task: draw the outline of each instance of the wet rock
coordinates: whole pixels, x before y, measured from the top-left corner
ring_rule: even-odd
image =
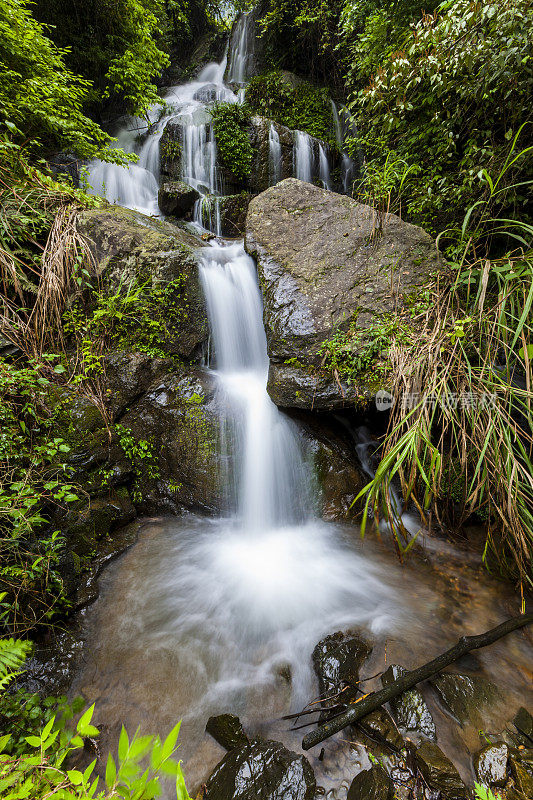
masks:
[[[202,221],[205,227],[211,230],[216,230],[217,224],[217,217],[220,228],[220,235],[230,238],[242,237],[244,234],[247,211],[251,197],[250,193],[244,191],[239,194],[219,197],[208,196],[203,199],[202,206]]]
[[[358,725],[372,740],[389,745],[394,750],[400,750],[404,745],[404,741],[395,724],[391,716],[385,709],[381,708],[367,715]]]
[[[256,258],[264,297],[264,315],[271,366],[268,389],[271,396],[279,406],[320,410],[350,405],[378,389],[375,372],[370,368],[353,387],[342,387],[322,366],[321,346],[338,332],[358,330],[362,336],[386,315],[409,307],[413,297],[441,264],[432,238],[420,228],[390,214],[380,231],[374,210],[349,198],[294,179],[288,179],[267,190],[251,201],[247,218],[246,247]]]
[[[520,741],[518,743],[528,747],[531,747],[533,743],[533,717],[526,708],[521,707],[513,719],[513,724],[517,730]]]
[[[238,749],[231,750],[217,766],[205,785],[205,800],[314,800],[316,784],[312,769],[306,758],[288,750],[280,743],[272,741],[256,741]]]
[[[470,723],[484,729],[483,711],[500,700],[501,696],[496,686],[490,682],[478,676],[471,677],[467,675],[451,673],[443,673],[430,681],[436,690],[442,703],[452,716],[456,718],[461,725]]]
[[[294,132],[288,128],[262,116],[254,115],[251,121],[251,129],[250,134],[253,153],[253,161],[249,184],[250,190],[254,195],[264,191],[273,183],[274,175],[274,167],[271,162],[269,141],[271,125],[275,130],[279,139],[281,152],[279,166],[280,180],[292,177],[294,168]]]
[[[231,714],[224,714],[210,717],[206,726],[206,731],[223,747],[229,751],[237,747],[246,746],[249,742],[238,717]]]
[[[416,731],[431,739],[436,739],[436,728],[430,711],[419,689],[413,688],[390,701],[394,716],[399,726],[407,731]],[[385,687],[406,673],[406,669],[399,665],[391,665],[381,677],[381,682]]]
[[[166,354],[175,355],[188,360],[199,360],[203,344],[207,340],[208,332],[204,295],[200,285],[196,250],[204,245],[201,239],[175,225],[148,217],[133,211],[115,206],[107,206],[99,209],[85,211],[79,216],[78,230],[89,242],[103,286],[103,290],[113,294],[119,291],[125,291],[135,282],[146,285],[147,289],[171,287],[173,313],[177,319],[173,329],[157,346]]]
[[[389,777],[381,767],[374,765],[368,770],[361,771],[352,782],[347,795],[347,800],[392,800],[394,793],[394,787],[393,783]]]
[[[507,745],[501,741],[500,743],[488,745],[481,750],[476,756],[474,760],[474,766],[478,779],[483,785],[490,786],[494,785],[500,787],[504,787],[507,777],[507,764],[509,752]]]
[[[200,197],[198,191],[182,181],[173,180],[165,182],[160,188],[158,194],[158,203],[161,210],[164,214],[180,218],[190,214],[194,207],[195,203]]]
[[[326,637],[315,646],[312,657],[314,669],[318,679],[320,697],[323,698],[322,707],[327,708],[340,704],[347,704],[355,699],[358,695],[357,681],[359,680],[359,672],[360,668],[373,648],[363,639],[354,633],[337,632]],[[324,699],[340,693],[339,698]]]
[[[468,796],[467,790],[456,768],[435,743],[427,740],[420,745],[416,752],[416,763],[429,787],[441,793],[443,798],[450,798],[450,800],[462,800]]]
[[[121,419],[121,425],[128,429],[137,441],[143,440],[151,443],[154,457],[136,465],[142,471],[141,482],[143,489],[139,507],[146,513],[176,513],[185,507],[191,510],[212,512],[220,509],[223,501],[219,479],[219,411],[212,378],[208,372],[198,369],[170,373],[155,381],[141,398],[131,406]]]
[[[509,760],[515,789],[522,798],[530,800],[533,798],[533,764],[528,765],[523,761],[518,758],[511,756]]]
[[[144,353],[124,351],[116,351],[106,355],[104,359],[104,368],[107,386],[106,395],[106,402],[114,420],[124,414],[130,405],[137,401],[148,392],[149,387],[155,382],[173,369],[173,362],[169,359],[154,358]]]

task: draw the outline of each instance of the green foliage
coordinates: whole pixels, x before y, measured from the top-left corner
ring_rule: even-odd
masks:
[[[262,36],[269,61],[273,67],[290,70],[331,85],[341,85],[343,74],[345,52],[344,43],[339,31],[339,23],[343,6],[343,0],[270,0],[267,13],[261,19]]]
[[[40,731],[26,736],[24,751],[19,747],[14,758],[10,734],[0,737],[0,792],[4,800],[47,797],[59,800],[102,800],[120,797],[124,800],[150,800],[160,794],[160,776],[171,777],[175,782],[177,800],[189,800],[180,763],[174,759],[181,722],[177,724],[163,741],[157,736],[141,736],[138,730],[131,740],[123,726],[119,739],[117,760],[109,752],[104,780],[95,775],[96,758],[83,770],[69,767],[69,760],[83,749],[85,740],[99,736],[99,731],[92,723],[94,704],[79,718],[74,731],[68,726],[74,711],[64,706],[60,717],[52,715]],[[144,766],[144,760],[148,760],[148,767]]]
[[[54,45],[46,35],[43,26],[33,18],[27,4],[22,0],[5,0],[0,6],[0,61],[3,67],[0,85],[0,123],[19,142],[31,139],[31,148],[35,151],[38,144],[48,147],[71,148],[82,157],[92,157],[97,155],[106,159],[116,159],[116,154],[109,150],[110,137],[92,120],[83,113],[82,108],[87,96],[90,84],[69,70],[64,63],[65,52]]]
[[[328,91],[302,80],[294,83],[280,72],[270,72],[252,78],[246,90],[246,101],[252,112],[268,117],[292,129],[303,130],[335,147],[334,122],[330,97]]]
[[[531,584],[533,557],[533,415],[533,368],[528,345],[533,338],[533,227],[529,222],[489,216],[507,194],[506,171],[512,169],[513,162],[528,153],[515,153],[516,140],[508,152],[504,169],[495,177],[484,175],[489,199],[470,208],[449,252],[456,255],[448,284],[443,283],[436,289],[434,306],[419,317],[417,340],[397,342],[390,348],[392,385],[396,403],[382,459],[374,478],[363,491],[375,514],[383,513],[397,530],[395,510],[391,506],[389,487],[395,476],[400,480],[406,502],[413,500],[423,517],[430,507],[437,521],[459,524],[472,514],[488,521],[485,556],[491,549],[506,573],[513,569],[522,581]],[[497,258],[489,255],[495,241],[514,242],[521,246]]]
[[[12,639],[0,639],[0,693],[14,680],[14,678],[18,675],[32,648],[31,642],[18,640]],[[5,595],[3,592],[0,596],[1,601]]]
[[[435,14],[423,16],[409,32],[401,34],[401,50],[387,56],[364,89],[357,85],[357,76],[352,75],[353,96],[350,104],[359,130],[359,145],[364,147],[369,165],[382,164],[386,159],[401,160],[412,170],[404,189],[404,208],[412,218],[436,229],[448,220],[460,219],[466,206],[487,195],[488,186],[479,177],[483,169],[498,174],[504,162],[510,142],[521,124],[532,119],[530,98],[533,85],[533,63],[530,56],[533,40],[533,12],[530,0],[512,0],[504,5],[488,0],[460,0],[441,4]],[[519,184],[532,168],[529,153],[506,174],[508,190],[505,202],[507,214],[526,214],[531,192]],[[390,9],[381,11],[380,33],[368,31],[357,41],[356,52],[378,53],[386,26],[383,15],[390,14]],[[524,131],[524,137],[532,135],[529,126]]]
[[[250,175],[253,155],[250,137],[250,112],[247,106],[233,103],[219,103],[213,108],[212,115],[215,136],[220,163],[238,179],[243,181]]]

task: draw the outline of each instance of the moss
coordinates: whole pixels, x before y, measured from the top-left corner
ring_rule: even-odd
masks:
[[[303,80],[293,81],[288,78],[286,73],[274,71],[252,78],[246,91],[246,102],[252,112],[265,116],[289,128],[305,131],[335,148],[337,147],[331,101],[328,91]]]

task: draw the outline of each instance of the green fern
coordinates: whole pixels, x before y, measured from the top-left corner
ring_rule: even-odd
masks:
[[[12,639],[0,639],[0,691],[5,690],[11,681],[21,672],[21,668],[26,660],[31,651],[32,647],[31,642]]]

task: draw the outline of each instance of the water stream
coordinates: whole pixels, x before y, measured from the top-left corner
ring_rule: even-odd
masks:
[[[215,520],[191,516],[146,522],[137,545],[104,573],[99,601],[85,614],[86,656],[73,688],[92,702],[97,701],[97,722],[104,723],[103,745],[115,743],[121,724],[164,733],[181,717],[184,767],[192,793],[224,754],[204,732],[209,715],[224,712],[239,714],[250,733],[275,738],[298,750],[301,735],[280,717],[303,706],[317,695],[310,656],[320,637],[340,629],[359,628],[377,642],[368,675],[383,669],[388,658],[410,666],[437,651],[459,629],[482,629],[487,621],[505,616],[509,597],[495,601],[487,579],[459,621],[452,615],[465,594],[457,559],[437,568],[421,560],[403,569],[379,542],[361,543],[356,527],[324,523],[315,514],[316,483],[298,426],[278,410],[267,394],[268,355],[262,320],[262,301],[253,260],[245,253],[243,242],[217,239],[199,252],[200,275],[208,307],[212,358],[210,366],[220,394],[221,463],[227,463],[228,506],[226,515]],[[195,82],[168,90],[167,100],[184,127],[183,178],[206,195],[217,193],[216,147],[209,122],[204,120],[206,89],[211,97],[238,100],[223,83],[225,61],[207,67]],[[93,163],[90,176],[95,192],[105,192],[110,200],[150,213],[157,213],[157,149],[166,119],[157,121],[161,109],[153,109],[154,127],[139,148],[131,119],[118,138],[139,155],[139,165],[127,169]],[[338,739],[328,743],[322,762],[311,755],[319,783],[334,797],[346,797],[347,778],[368,764],[361,748]],[[232,79],[240,83],[246,74],[247,22],[234,32],[237,49],[230,57]],[[296,166],[298,176],[311,181],[313,152],[309,135],[297,133]],[[496,651],[508,669],[524,663],[525,655],[516,644]],[[516,692],[504,669],[510,707],[519,703],[520,681]],[[319,157],[323,182],[329,184],[325,152]],[[279,156],[272,160],[273,182],[277,180]],[[271,150],[275,155],[277,143],[271,129]],[[203,222],[199,205],[195,223]],[[470,765],[460,764],[465,775]]]

